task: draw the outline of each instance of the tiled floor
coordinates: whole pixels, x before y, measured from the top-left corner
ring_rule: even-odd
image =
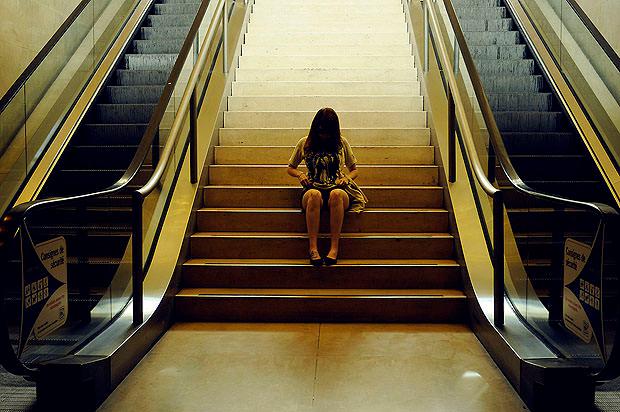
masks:
[[[521,411],[527,409],[470,330],[464,325],[436,325],[238,324],[179,323],[173,326],[101,407],[101,411],[295,411]]]

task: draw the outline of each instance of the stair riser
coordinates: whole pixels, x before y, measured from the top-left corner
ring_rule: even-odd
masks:
[[[152,115],[156,105],[152,104],[101,104],[95,106],[93,111],[89,112],[90,122],[95,123],[148,123]]]
[[[403,70],[391,69],[382,70],[378,69],[277,69],[263,70],[237,69],[235,73],[235,79],[242,82],[271,81],[368,81],[417,81],[418,78],[416,69]]]
[[[299,186],[298,181],[287,174],[285,164],[287,159],[283,159],[283,165],[279,167],[251,166],[213,166],[209,168],[209,184],[216,185],[274,185]],[[436,166],[413,166],[409,168],[396,166],[374,167],[358,166],[359,176],[356,180],[360,185],[438,185],[438,170]],[[306,170],[304,166],[300,166],[300,170]]]
[[[385,96],[358,96],[354,97],[308,96],[254,97],[249,96],[243,97],[235,97],[233,96],[228,98],[228,110],[233,111],[285,111],[294,108],[295,110],[308,111],[323,107],[330,107],[338,112],[345,111],[376,111],[380,112],[393,111],[422,111],[424,108],[423,101],[423,97]]]
[[[272,237],[265,238],[247,237],[214,237],[192,236],[191,241],[191,255],[195,257],[231,259],[246,259],[250,258],[265,259],[283,259],[287,258],[298,259],[307,258],[308,240],[302,236],[294,238]],[[450,259],[453,255],[453,239],[449,237],[387,238],[349,238],[345,237],[340,240],[339,257],[343,259],[435,259]],[[329,239],[321,237],[319,241],[319,250],[323,253],[327,253],[329,246]]]
[[[300,138],[307,135],[309,126],[301,128],[269,129],[229,129],[221,128],[219,134],[221,145],[246,145],[255,146],[262,145],[266,146],[283,145],[293,146],[298,142]],[[410,145],[421,146],[430,144],[430,130],[425,128],[411,129],[351,129],[341,128],[342,135],[346,137],[350,144],[355,145],[389,145],[393,146],[404,145]]]
[[[302,189],[297,187],[283,188],[256,188],[252,187],[220,188],[206,186],[204,190],[204,207],[231,207],[237,205],[242,205],[246,207],[300,207],[300,202]],[[364,192],[371,202],[373,207],[382,208],[412,208],[423,207],[438,208],[443,206],[443,190],[439,188],[400,189],[396,188],[363,188]]]
[[[353,149],[359,164],[385,164],[430,165],[434,164],[434,148],[430,146],[408,147],[378,147],[354,147]],[[219,146],[215,148],[215,162],[220,165],[227,164],[233,165],[250,164],[272,164],[273,159],[285,159],[290,156],[293,151],[293,147],[263,147],[241,146],[237,147],[233,146]]]
[[[77,137],[76,143],[83,145],[112,145],[116,144],[125,145],[137,145],[141,140],[146,130],[146,124],[142,125],[84,125],[80,128],[79,135]]]
[[[239,68],[247,69],[294,68],[393,68],[397,67],[402,68],[414,68],[414,59],[410,56],[344,56],[337,58],[319,55],[320,56],[240,56],[239,61]]]
[[[175,316],[177,321],[280,322],[391,322],[460,323],[465,321],[466,301],[461,298],[384,298],[357,298],[353,299],[321,298],[283,298],[203,297],[193,298],[180,296],[175,299]]]
[[[477,60],[476,65],[482,78],[489,75],[506,75],[521,76],[533,74],[535,70],[533,60],[498,60],[494,59],[492,60]]]
[[[251,20],[248,26],[248,32],[269,30],[272,32],[285,32],[302,33],[310,31],[318,31],[335,34],[341,32],[371,32],[406,33],[406,28],[404,14],[402,19],[387,21],[370,21],[366,22],[348,21],[338,21],[328,22],[310,27],[306,25],[301,25],[296,22],[286,21],[273,27],[277,23],[265,21],[266,22],[255,22]]]
[[[543,88],[543,80],[542,76],[521,76],[515,77],[497,76],[484,76],[482,79],[483,86],[488,93],[506,93],[510,92],[531,93],[537,93]]]
[[[177,39],[183,41],[187,35],[188,29],[185,27],[141,27],[141,35],[143,39]]]
[[[347,95],[351,96],[360,95],[407,95],[420,96],[420,83],[416,81],[393,82],[387,81],[365,82],[348,82],[344,81],[338,82],[329,82],[325,81],[317,82],[290,82],[278,81],[270,82],[234,82],[232,86],[233,96],[285,96],[308,95]]]
[[[171,40],[157,39],[159,40],[135,40],[133,43],[133,52],[140,54],[156,54],[179,53],[183,43],[181,39]]]
[[[337,37],[318,31],[310,31],[303,33],[295,33],[291,32],[285,33],[274,33],[267,31],[247,33],[245,37],[245,44],[254,44],[268,46],[276,44],[305,44],[310,45],[314,43],[331,45],[335,46],[343,44],[356,44],[360,45],[367,44],[401,44],[409,42],[407,33],[368,32],[344,33],[340,33]]]
[[[197,230],[204,231],[236,231],[243,232],[250,228],[254,231],[267,232],[273,231],[278,232],[287,232],[306,233],[305,215],[301,211],[290,213],[255,213],[245,212],[241,213],[221,211],[216,212],[210,211],[198,211]],[[366,212],[359,215],[352,213],[346,214],[342,230],[345,233],[368,232],[372,233],[383,232],[447,232],[449,228],[448,214],[443,212],[403,213],[394,212],[388,213],[372,213]],[[329,213],[323,212],[321,216],[320,233],[329,233],[330,228],[329,219]]]
[[[400,43],[400,45],[380,46],[365,46],[362,48],[359,46],[335,46],[327,47],[324,45],[313,46],[307,45],[287,45],[266,47],[253,45],[249,46],[243,46],[242,51],[242,55],[247,56],[303,56],[312,55],[353,56],[378,56],[382,55],[397,56],[411,56],[411,49],[409,45]]]
[[[224,113],[224,126],[233,128],[256,127],[274,127],[278,128],[295,127],[299,128],[310,125],[316,113],[315,111],[301,112],[257,112],[243,111],[235,112],[229,111]],[[341,127],[348,128],[371,128],[388,127],[405,128],[426,127],[426,112],[340,112],[338,115]]]
[[[234,288],[272,288],[349,289],[434,289],[460,289],[460,272],[458,266],[372,266],[341,266],[325,267],[318,269],[309,265],[271,266],[240,266],[190,265],[186,264],[183,268],[183,287]]]

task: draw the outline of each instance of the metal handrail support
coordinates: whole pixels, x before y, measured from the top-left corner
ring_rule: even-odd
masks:
[[[459,91],[455,74],[457,66],[456,62],[449,62],[447,56],[459,57],[458,53],[448,53],[448,48],[441,36],[433,36],[435,46],[440,49],[439,56],[443,70],[446,86],[446,91],[448,102],[448,134],[449,138],[448,169],[449,181],[452,183],[456,182],[456,142],[457,124],[462,125],[458,129],[463,138],[464,144],[461,149],[465,151],[470,161],[477,180],[485,192],[493,200],[493,289],[494,311],[494,324],[498,327],[504,326],[504,298],[505,294],[504,285],[504,210],[503,195],[500,189],[496,188],[487,176],[476,153],[472,132],[464,110],[463,99]],[[439,25],[434,9],[428,5],[429,0],[425,0],[424,4],[426,20],[425,32],[430,38],[425,39],[425,44],[429,44],[432,33],[440,33]]]
[[[229,14],[227,8],[227,0],[220,0],[216,7],[216,11],[212,19],[211,24],[200,47],[199,53],[183,94],[167,140],[158,164],[147,183],[132,193],[133,217],[132,242],[133,254],[133,309],[134,323],[141,323],[143,316],[143,282],[144,278],[143,251],[143,204],[146,197],[157,188],[160,183],[165,171],[169,166],[174,149],[181,136],[186,117],[189,113],[190,119],[190,125],[187,137],[189,145],[190,163],[190,182],[194,184],[198,182],[198,135],[197,119],[198,115],[197,104],[197,84],[205,67],[208,54],[220,23],[222,24],[222,58],[224,62],[223,73],[228,73],[227,63],[228,59],[228,38],[227,34]]]

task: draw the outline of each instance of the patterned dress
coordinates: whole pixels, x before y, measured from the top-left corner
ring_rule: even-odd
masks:
[[[300,163],[304,161],[308,170],[308,176],[312,187],[322,191],[328,191],[339,188],[345,191],[349,196],[351,200],[350,205],[350,210],[359,213],[363,210],[368,200],[364,194],[354,181],[350,181],[346,186],[336,186],[336,180],[345,176],[343,169],[343,165],[350,169],[352,167],[356,165],[357,161],[347,140],[342,136],[342,148],[337,152],[325,152],[305,151],[304,146],[306,141],[306,137],[299,140],[289,161],[289,166],[297,168]]]

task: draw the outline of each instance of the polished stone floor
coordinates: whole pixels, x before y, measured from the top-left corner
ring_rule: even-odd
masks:
[[[101,407],[100,411],[296,411],[524,411],[525,406],[470,330],[462,325],[254,324],[179,323],[172,327]]]

